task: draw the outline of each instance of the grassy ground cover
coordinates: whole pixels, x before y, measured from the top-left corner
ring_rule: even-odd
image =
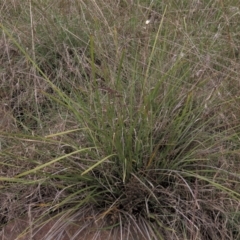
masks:
[[[32,225],[44,224],[44,219],[56,216],[67,220],[80,219],[84,220],[80,230],[88,229],[92,221],[102,220],[102,227],[94,231],[108,230],[120,239],[240,239],[240,233],[240,161],[239,157],[240,141],[240,55],[240,8],[237,0],[179,1],[118,1],[92,0],[84,1],[57,0],[21,1],[0,1],[0,113],[1,117],[0,134],[0,219],[2,227],[16,217],[39,213]]]

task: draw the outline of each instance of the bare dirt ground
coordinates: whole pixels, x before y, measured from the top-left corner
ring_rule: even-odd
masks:
[[[104,229],[103,231],[104,226],[106,226],[103,220],[99,220],[86,223],[86,221],[69,220],[62,217],[53,217],[46,220],[42,220],[40,224],[34,224],[34,218],[32,215],[30,220],[28,215],[10,222],[0,230],[0,240],[123,240],[144,240],[149,239],[140,234],[135,232],[132,228],[133,226],[128,225],[127,229],[122,229],[119,227]],[[36,216],[40,216],[36,214]]]

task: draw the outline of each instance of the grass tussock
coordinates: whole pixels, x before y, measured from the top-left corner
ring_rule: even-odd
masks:
[[[69,222],[81,219],[81,226],[78,230],[79,237],[83,231],[90,231],[93,222],[102,222],[95,232],[108,231],[113,239],[238,239],[240,235],[240,222],[239,201],[240,197],[239,160],[240,136],[239,30],[240,12],[237,2],[211,1],[153,2],[149,5],[148,1],[50,1],[11,1],[3,3],[0,9],[1,34],[0,41],[0,103],[1,107],[0,144],[1,184],[0,203],[0,219],[2,227],[15,218],[31,213],[38,217],[30,225],[34,227],[44,224],[46,218],[58,217],[67,220],[52,229],[50,238],[54,239]]]

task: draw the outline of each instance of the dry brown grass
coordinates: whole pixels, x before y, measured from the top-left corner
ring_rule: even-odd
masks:
[[[240,222],[239,199],[240,186],[239,175],[240,92],[239,69],[239,28],[240,14],[237,0],[227,3],[212,0],[207,3],[198,1],[175,3],[166,1],[149,3],[145,1],[68,1],[21,1],[11,0],[0,3],[0,21],[4,28],[0,36],[0,209],[0,225],[4,226],[1,233],[2,239],[174,239],[184,240],[238,239]],[[81,174],[94,164],[112,154],[117,155],[95,168],[84,178]],[[70,155],[73,151],[93,146],[98,150]],[[49,162],[62,156],[61,160],[45,166]],[[116,227],[98,230],[116,223]],[[145,25],[146,18],[153,20],[149,25]],[[26,230],[26,235],[20,235]]]

